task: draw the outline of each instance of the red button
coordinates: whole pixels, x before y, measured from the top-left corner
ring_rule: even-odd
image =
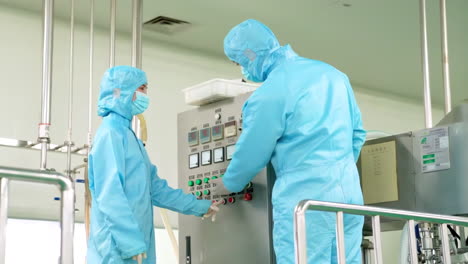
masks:
[[[229,199],[228,197],[228,202],[230,203],[234,203],[235,202],[235,198],[234,197],[230,197]]]
[[[244,200],[247,201],[251,201],[252,199],[253,198],[251,193],[246,193],[244,196]]]

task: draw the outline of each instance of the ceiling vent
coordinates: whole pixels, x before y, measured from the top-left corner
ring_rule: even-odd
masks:
[[[143,27],[146,29],[169,35],[172,34],[180,32],[186,30],[191,25],[189,22],[181,20],[163,16],[159,16],[157,17],[152,19],[144,23]]]

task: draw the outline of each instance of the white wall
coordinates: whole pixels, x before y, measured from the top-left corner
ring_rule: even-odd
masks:
[[[144,39],[143,66],[148,75],[151,105],[146,114],[148,125],[149,138],[148,151],[154,163],[158,165],[161,176],[169,180],[170,185],[177,186],[176,119],[177,113],[191,108],[184,104],[181,89],[216,77],[233,78],[240,78],[240,70],[227,60],[172,47]],[[41,80],[41,18],[37,15],[21,11],[9,9],[0,6],[0,31],[2,35],[0,46],[0,77],[2,81],[0,103],[0,137],[34,140],[37,136],[37,126],[39,119]],[[354,86],[366,129],[397,133],[424,127],[423,108],[419,102],[377,93]],[[52,125],[51,138],[54,143],[62,143],[65,138],[67,120],[68,72],[68,24],[56,20],[55,37],[53,90],[52,97]],[[74,140],[79,145],[85,144],[87,129],[88,52],[88,38],[87,27],[78,25],[76,35],[74,125]],[[51,201],[58,192],[53,188],[39,188],[35,185],[12,185],[12,199],[10,211],[18,217],[27,218],[50,218],[50,211],[58,210],[58,203]],[[106,31],[97,30],[95,37],[95,51],[94,106],[97,98],[99,80],[108,65],[108,36]],[[4,165],[37,168],[39,161],[39,153],[0,148],[0,165]],[[118,35],[117,64],[130,64],[130,41],[128,36]],[[399,241],[398,234],[394,232],[384,235],[389,238],[385,243],[385,258],[395,256]],[[66,158],[61,155],[51,155],[50,165],[63,172]],[[95,106],[93,112],[93,129],[98,126],[99,120],[94,113]],[[434,121],[438,121],[442,115],[441,109],[436,109]],[[78,186],[78,205],[81,201],[82,186]],[[80,158],[74,158],[76,164],[80,163]],[[171,215],[171,221],[175,223],[175,215]],[[169,250],[162,254],[171,254]],[[82,215],[80,210],[78,218]]]

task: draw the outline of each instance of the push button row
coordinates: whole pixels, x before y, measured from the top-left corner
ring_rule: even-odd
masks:
[[[210,178],[207,178],[202,179],[204,180],[198,179],[196,181],[190,180],[188,181],[188,185],[189,187],[193,187],[196,183],[196,185],[201,185],[204,181],[204,183],[208,183],[210,182]],[[212,180],[217,179],[219,178],[217,177],[219,176],[214,176],[212,177],[211,178]],[[224,175],[225,174],[221,174],[219,177],[223,177]]]

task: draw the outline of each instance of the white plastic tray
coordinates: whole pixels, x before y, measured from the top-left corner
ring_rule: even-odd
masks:
[[[219,79],[215,79],[184,89],[183,91],[185,95],[185,102],[190,105],[200,106],[228,98],[236,97],[238,95],[254,91],[259,85],[252,84],[241,82],[242,81]]]

